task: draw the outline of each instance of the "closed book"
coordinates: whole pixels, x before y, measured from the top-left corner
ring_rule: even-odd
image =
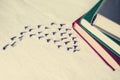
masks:
[[[112,39],[99,30],[99,29],[92,25],[92,23],[94,20],[94,18],[98,10],[101,6],[103,2],[103,0],[99,0],[97,4],[89,11],[87,11],[89,12],[85,14],[81,19],[79,23],[80,25],[81,23],[81,27],[89,34],[95,39],[109,49],[109,50],[120,58],[120,46]],[[101,23],[101,24],[105,25],[102,23]]]
[[[95,51],[106,64],[114,70],[118,68],[120,64],[120,58],[114,54],[107,48],[102,44],[100,43],[91,36],[83,29],[79,23],[79,20],[81,19],[76,20],[73,24],[73,28],[75,32],[76,31],[81,38]]]

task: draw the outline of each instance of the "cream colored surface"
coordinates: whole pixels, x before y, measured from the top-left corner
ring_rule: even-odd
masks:
[[[6,43],[10,43],[10,42],[9,38],[15,35],[19,35],[20,30],[22,32],[25,25],[35,26],[39,24],[48,25],[51,21],[55,21],[57,23],[67,23],[70,28],[71,26],[71,22],[73,21],[80,16],[85,12],[91,8],[97,1],[98,0],[45,0],[0,0],[0,80],[119,80],[120,76],[120,71],[118,70],[114,72],[107,66],[104,63],[97,55],[93,53],[93,51],[83,40],[79,38],[80,52],[75,54],[71,53],[68,52],[63,49],[57,49],[54,45],[53,47],[53,43],[47,44],[46,44],[43,39],[41,42],[35,38],[31,39],[32,38],[25,37],[23,41],[19,42],[17,46],[13,48],[9,47],[6,51],[3,51],[2,48]],[[72,33],[77,36],[74,32]]]

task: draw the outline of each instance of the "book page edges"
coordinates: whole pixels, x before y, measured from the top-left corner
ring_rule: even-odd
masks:
[[[117,44],[112,40],[105,35],[97,29],[94,27],[88,22],[83,18],[82,20],[81,18],[81,23],[83,28],[86,29],[86,30],[91,36],[92,34],[92,38],[93,37],[98,41],[103,44],[108,48],[119,57],[120,57],[120,46]]]
[[[97,14],[97,16],[93,23],[93,25],[95,25],[106,31],[111,34],[112,34],[120,39],[120,25],[114,22],[103,16],[99,14]]]
[[[118,62],[117,64],[116,61],[103,49],[91,36],[87,33],[76,23],[74,23],[73,28],[76,32],[77,31],[78,34],[83,38],[84,38],[84,39],[91,48],[94,49],[95,52],[103,59],[106,64],[114,70],[118,68],[119,68]]]

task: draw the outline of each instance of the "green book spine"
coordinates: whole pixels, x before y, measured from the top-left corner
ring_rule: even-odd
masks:
[[[99,0],[101,1],[97,1],[99,2],[91,9],[85,14],[83,18],[85,19],[90,23],[92,23],[94,17],[97,13],[100,8],[104,2],[104,0]]]

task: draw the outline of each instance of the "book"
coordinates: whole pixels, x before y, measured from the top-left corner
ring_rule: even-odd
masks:
[[[116,42],[116,41],[107,36],[106,33],[104,35],[103,31],[102,31],[99,29],[93,26],[93,22],[94,22],[96,18],[96,14],[99,8],[100,8],[104,1],[103,0],[99,0],[97,4],[87,13],[73,23],[74,24],[75,24],[73,28],[80,36],[81,34],[84,39],[85,37],[85,39],[91,47],[92,46],[97,52],[98,50],[98,54],[105,60],[109,63],[110,62],[109,58],[108,61],[106,57],[109,56],[110,60],[112,58],[114,58],[114,59],[120,66],[120,57],[119,59],[120,55],[119,57],[120,53],[120,47]],[[103,55],[104,54],[103,52],[99,52],[99,51],[98,47],[95,47],[95,44],[100,46],[103,50],[108,51],[106,52],[105,52],[107,56]],[[93,38],[91,38],[87,40],[88,34],[92,37]],[[85,30],[84,34],[81,32],[81,27],[84,31]],[[95,41],[94,42],[90,42],[89,40],[91,39]],[[85,35],[84,37],[85,31],[87,34],[88,32],[87,37]],[[101,24],[105,25],[102,23],[101,23]],[[109,23],[109,20],[108,21]],[[111,31],[112,33],[112,30]]]
[[[80,22],[80,24],[83,26],[81,27],[85,29],[83,30],[85,30],[93,37],[106,47],[110,50],[116,55],[119,57],[120,57],[120,46],[117,44],[111,39],[107,36],[105,35],[96,28],[91,25],[94,18],[94,14],[95,15],[97,10],[99,9],[101,4],[102,4],[102,0],[100,0],[86,15],[84,15]]]
[[[110,50],[116,55],[119,57],[120,57],[120,46],[117,44],[111,39],[105,35],[96,28],[91,25],[91,24],[86,21],[87,20],[82,19],[81,21],[81,25],[85,27],[83,27],[84,29],[85,30],[93,37],[97,40],[102,44],[104,44],[104,46],[105,46]]]
[[[118,45],[120,42],[120,33],[119,35],[120,31],[120,25],[103,16],[101,14],[97,14],[95,19],[92,24],[94,26],[100,30],[102,32],[115,39],[119,42]]]
[[[118,56],[112,55],[116,57],[111,58],[113,57],[110,56],[110,52],[109,51],[104,48],[106,47],[104,47],[100,44],[93,38],[92,39],[92,35],[91,37],[79,24],[79,20],[81,19],[76,20],[73,24],[73,28],[84,41],[98,54],[103,60],[106,64],[114,70],[117,70],[115,69],[119,68],[120,63],[120,59],[117,57]]]

